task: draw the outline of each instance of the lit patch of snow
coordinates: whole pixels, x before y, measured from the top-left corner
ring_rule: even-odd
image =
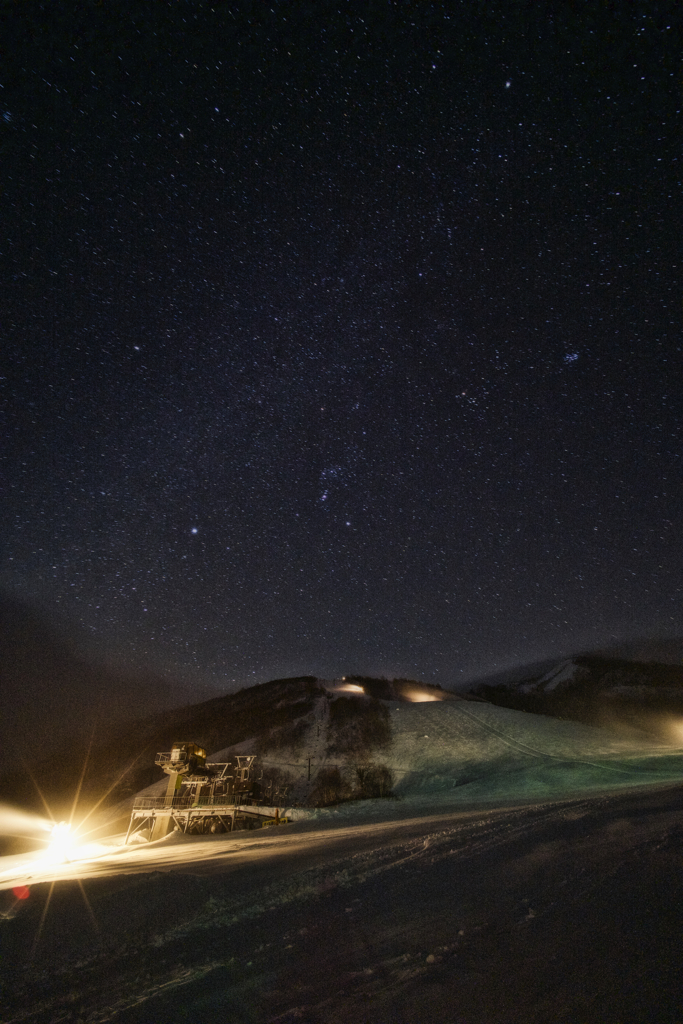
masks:
[[[102,840],[88,849],[79,848],[77,861],[48,866],[38,852],[0,861],[0,889],[59,878],[104,876],[125,871],[171,870],[195,862],[218,867],[272,855],[268,851],[298,856],[339,828],[366,829],[375,821],[379,829],[435,815],[505,804],[535,803],[626,787],[680,780],[683,761],[680,750],[663,742],[637,741],[597,728],[485,704],[462,701],[403,703],[399,707],[387,700],[393,735],[391,747],[384,753],[375,752],[371,759],[392,769],[396,799],[351,802],[326,809],[279,807],[280,816],[293,822],[284,828],[198,837],[173,834],[160,841],[134,847],[122,845],[126,835]],[[320,758],[324,757],[326,698],[320,698]],[[311,742],[318,741],[318,725],[311,732]],[[678,742],[683,743],[683,725]]]
[[[334,849],[341,841],[354,849],[356,838],[393,834],[433,817],[434,825],[456,812],[469,815],[478,809],[508,806],[544,802],[640,785],[681,780],[682,753],[665,744],[636,742],[597,728],[488,705],[457,702],[402,704],[399,712],[388,702],[394,739],[384,756],[372,757],[393,769],[397,799],[352,802],[329,808],[279,808],[293,823],[283,828],[209,836],[170,835],[159,841],[133,847],[123,845],[124,836],[109,838],[90,850],[80,850],[78,861],[50,866],[36,854],[4,859],[0,862],[0,889],[62,878],[87,878],[133,871],[188,870],[192,864],[201,864],[203,870],[227,870],[263,859],[310,857],[313,850]],[[368,878],[381,867],[372,857],[360,874]],[[348,862],[335,876],[335,885],[343,885]],[[412,863],[415,853],[411,845],[406,863]]]
[[[441,695],[437,692],[417,689],[406,691],[402,694],[405,700],[412,703],[439,702],[446,699],[446,694]]]
[[[364,694],[365,690],[361,685],[347,681],[346,677],[342,677],[341,679],[327,680],[318,679],[318,684],[322,686],[328,693],[339,693]]]

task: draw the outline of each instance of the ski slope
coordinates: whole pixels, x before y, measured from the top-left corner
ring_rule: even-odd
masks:
[[[652,740],[635,740],[601,729],[483,703],[448,701],[437,702],[389,704],[393,737],[392,750],[380,760],[394,771],[396,795],[404,799],[461,804],[515,800],[530,800],[679,779],[683,774],[683,750]]]
[[[481,703],[449,700],[418,703],[389,702],[393,742],[383,756],[372,756],[394,772],[394,799],[356,801],[325,808],[280,807],[280,814],[305,827],[309,846],[316,829],[363,826],[370,821],[404,823],[426,815],[563,800],[619,789],[675,782],[683,778],[683,750],[658,742],[624,738],[606,730]],[[260,831],[254,841],[240,833],[234,836],[202,837],[199,842],[176,836],[140,847],[122,847],[123,836],[80,845],[65,863],[46,862],[41,852],[0,859],[0,890],[31,881],[95,876],[160,868],[170,870],[198,859],[238,862],[247,845],[252,860],[257,849],[264,853],[274,844],[285,848],[298,837],[285,840],[282,830],[265,837]],[[333,763],[319,752],[319,768]],[[165,779],[142,792],[165,786]],[[298,835],[299,828],[286,830]]]
[[[389,703],[394,739],[383,760],[396,775],[395,800],[370,800],[326,808],[296,808],[287,827],[225,835],[172,835],[153,843],[125,847],[123,836],[77,845],[65,859],[53,860],[38,853],[0,859],[0,907],[10,951],[5,972],[13,1019],[36,1023],[66,1019],[68,992],[78,992],[80,1019],[145,1024],[209,1019],[261,1024],[306,1020],[337,1024],[352,1020],[409,1024],[421,1018],[439,1024],[580,1020],[619,1024],[624,1020],[673,1020],[681,998],[678,975],[659,972],[655,1002],[646,986],[625,988],[622,981],[642,968],[641,947],[648,948],[647,975],[673,961],[680,944],[680,805],[681,751],[667,745],[625,739],[601,730],[476,702]]]

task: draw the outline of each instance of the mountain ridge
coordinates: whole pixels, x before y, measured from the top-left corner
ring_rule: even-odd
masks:
[[[83,807],[124,808],[134,795],[160,782],[161,775],[154,763],[157,752],[167,750],[177,741],[199,742],[215,760],[228,759],[234,752],[258,754],[272,791],[293,794],[304,803],[327,804],[357,795],[374,795],[373,785],[384,795],[391,789],[394,768],[405,768],[388,754],[395,746],[396,730],[404,718],[401,707],[423,706],[426,735],[443,728],[451,716],[425,714],[445,703],[467,720],[481,718],[475,707],[498,707],[597,727],[641,741],[654,739],[669,744],[683,740],[673,725],[683,721],[683,667],[581,655],[540,666],[509,684],[480,683],[472,693],[455,693],[421,681],[352,675],[328,681],[308,674],[277,679],[123,723],[111,723],[89,741],[77,733],[58,752],[28,761],[16,760],[0,777],[0,800],[42,811],[44,798],[56,819],[69,816],[72,796],[79,788]],[[365,788],[354,781],[353,772],[370,768],[387,772]],[[413,744],[422,742],[410,732],[400,741],[406,757],[413,758]],[[310,785],[300,784],[307,758],[311,758]],[[412,714],[409,720],[417,724],[421,716]],[[449,735],[459,744],[458,730]],[[322,769],[319,791],[314,786]],[[554,756],[549,747],[543,757]]]
[[[210,755],[236,747],[261,755],[284,751],[294,756],[311,737],[316,701],[324,697],[330,706],[329,752],[340,758],[369,761],[376,750],[385,748],[391,741],[385,706],[385,701],[444,700],[468,699],[415,680],[350,676],[331,681],[304,674],[266,682],[194,704],[190,704],[122,723],[108,724],[102,735],[89,741],[78,733],[55,754],[33,760],[28,772],[26,764],[14,764],[0,776],[0,799],[40,809],[43,797],[55,810],[55,816],[64,816],[68,810],[64,794],[73,793],[80,784],[83,800],[93,802],[106,792],[102,807],[118,804],[159,781],[159,770],[154,763],[156,752],[169,749],[174,742],[185,740],[199,743]]]
[[[496,676],[473,683],[470,692],[499,706],[625,731],[631,730],[669,740],[677,736],[683,725],[683,665],[658,662],[639,662],[623,658],[610,657],[602,654],[582,654],[552,662],[537,663],[517,673],[507,681]]]

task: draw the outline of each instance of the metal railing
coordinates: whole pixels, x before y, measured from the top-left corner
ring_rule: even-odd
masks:
[[[169,798],[165,797],[136,797],[133,804],[133,810],[146,809],[182,809],[226,806],[243,805],[255,803],[247,794],[218,795],[201,797],[185,796]]]
[[[183,765],[187,764],[189,759],[187,754],[183,751],[180,757],[172,758],[172,752],[164,753],[157,753],[155,760],[156,765],[162,765],[170,763],[175,763],[179,765]]]

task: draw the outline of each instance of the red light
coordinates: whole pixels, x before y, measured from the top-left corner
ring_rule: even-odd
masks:
[[[30,894],[30,888],[25,885],[21,885],[13,888],[13,893],[17,900],[24,900],[28,898]]]

